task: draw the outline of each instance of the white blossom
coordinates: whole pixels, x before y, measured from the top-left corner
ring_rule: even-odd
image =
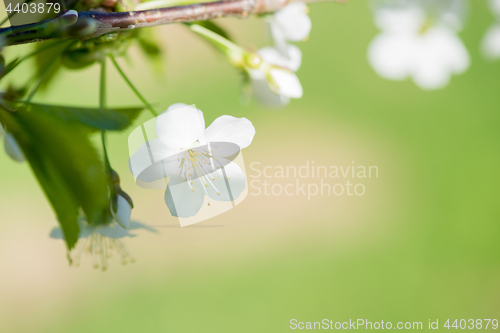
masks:
[[[312,25],[311,21],[308,15],[308,6],[304,3],[291,3],[286,6],[274,14],[271,18],[269,22],[271,33],[276,47],[283,55],[287,56],[287,42],[298,42],[307,39],[310,33]]]
[[[137,237],[129,231],[140,229],[145,229],[157,233],[156,229],[135,221],[130,222],[127,230],[113,222],[108,224],[95,226],[89,225],[84,217],[79,217],[78,222],[80,231],[78,237],[78,241],[74,250],[68,255],[74,266],[79,266],[83,252],[88,252],[92,258],[93,267],[105,270],[108,268],[108,259],[112,257],[114,252],[119,253],[123,265],[129,262],[134,262],[135,258],[131,255],[122,239],[130,237]],[[60,227],[54,227],[50,233],[50,237],[56,239],[65,239],[63,231]]]
[[[264,47],[257,52],[262,59],[264,64],[255,69],[248,69],[248,73],[251,80],[252,90],[256,99],[262,104],[270,106],[280,106],[288,104],[291,98],[301,98],[303,94],[303,89],[299,80],[295,72],[300,68],[302,55],[300,49],[293,45],[287,45],[287,56],[282,55],[276,48],[270,47]]]
[[[382,30],[371,42],[368,49],[368,60],[373,69],[383,78],[394,80],[402,80],[410,77],[421,89],[437,89],[446,86],[453,74],[460,74],[467,70],[470,64],[469,54],[456,32],[460,25],[456,15],[451,12],[442,12],[440,16],[434,16],[435,21],[431,23],[423,6],[418,6],[419,2],[409,2],[411,5],[400,7],[383,7],[375,10],[375,23]]]
[[[202,111],[182,103],[178,103],[171,106],[156,119],[156,132],[158,139],[150,140],[141,146],[133,155],[130,160],[131,170],[135,177],[144,182],[149,182],[168,177],[168,184],[165,194],[165,201],[172,215],[177,217],[186,218],[194,216],[198,213],[207,196],[210,204],[210,200],[221,201],[229,201],[237,199],[246,187],[246,178],[239,166],[230,159],[231,155],[250,145],[255,134],[255,128],[247,118],[237,118],[226,115],[219,117],[206,129]],[[229,143],[231,152],[215,156],[212,143]],[[151,155],[156,163],[149,167]],[[227,187],[228,183],[231,195]]]
[[[482,52],[485,57],[491,60],[495,60],[500,58],[500,0],[490,0],[489,2],[491,10],[494,15],[497,22],[491,25],[487,31],[482,41],[481,46]]]

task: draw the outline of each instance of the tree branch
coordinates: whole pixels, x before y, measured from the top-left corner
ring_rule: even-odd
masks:
[[[83,11],[78,13],[78,20],[74,24],[54,29],[53,23],[56,19],[33,24],[12,27],[0,29],[0,36],[4,36],[6,45],[16,45],[54,38],[74,38],[85,39],[94,38],[110,32],[121,31],[166,24],[209,20],[216,18],[234,16],[244,18],[251,14],[261,14],[274,12],[279,10],[291,2],[314,2],[323,0],[243,0],[225,0],[221,1],[139,11],[106,13],[90,11]],[[341,2],[344,0],[336,0]]]

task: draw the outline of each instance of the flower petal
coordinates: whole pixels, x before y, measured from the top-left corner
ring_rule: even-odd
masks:
[[[101,227],[96,227],[95,231],[103,236],[113,239],[116,239],[128,237],[136,237],[136,235],[130,233],[126,230],[120,226],[116,224],[110,224],[112,225],[99,226]]]
[[[131,171],[135,178],[145,182],[152,182],[165,177],[163,167],[161,161],[169,158],[177,153],[162,142],[164,141],[157,139],[153,139],[141,145],[137,151],[130,157],[129,164],[130,171]]]
[[[286,6],[275,14],[274,16],[276,23],[280,28],[286,38],[291,41],[301,41],[305,39],[309,36],[311,29],[312,24],[310,19],[307,13],[307,6],[303,3],[293,3]]]
[[[193,143],[202,138],[202,134],[205,128],[205,124],[202,111],[197,109],[191,105],[187,105],[180,103],[172,105],[163,113],[157,117],[156,132],[160,140],[162,140],[165,145],[178,152],[182,149],[190,147]]]
[[[273,39],[275,48],[284,56],[288,56],[288,45],[289,45],[286,37],[280,27],[273,18],[269,22],[270,33]]]
[[[24,154],[15,138],[14,137],[11,133],[6,133],[4,140],[4,147],[7,154],[14,160],[18,162],[24,162],[25,158]]]
[[[186,218],[194,216],[198,213],[202,206],[204,201],[205,194],[202,187],[197,179],[194,179],[190,188],[187,181],[177,182],[173,185],[170,182],[165,193],[165,201],[172,215],[181,218]]]
[[[282,96],[292,98],[301,98],[303,94],[303,90],[300,82],[298,78],[294,73],[279,69],[270,69],[270,75],[275,82],[278,88],[277,93]]]
[[[490,0],[490,7],[494,14],[498,16],[500,16],[500,0]]]
[[[300,68],[302,60],[302,54],[299,48],[294,45],[287,45],[286,50],[286,55],[283,55],[278,49],[271,47],[265,47],[257,51],[264,61],[270,64],[278,66],[287,68],[292,71],[295,72]]]
[[[288,104],[291,100],[287,97],[281,96],[275,93],[270,89],[267,81],[264,74],[259,70],[250,70],[251,83],[253,94],[256,100],[260,103],[267,106],[276,107],[281,107]]]
[[[460,74],[469,67],[470,61],[468,53],[460,40],[453,31],[443,28],[436,27],[430,29],[421,37],[419,46],[417,50],[415,60],[412,77],[417,85],[424,89],[437,89],[445,87],[449,82],[450,78],[453,73]]]
[[[79,217],[77,221],[80,230],[78,236],[78,238],[87,238],[95,229],[95,227],[92,227],[87,224],[84,217]],[[55,227],[51,230],[50,237],[56,239],[65,239],[64,234],[61,227],[57,226],[58,227]]]
[[[205,130],[204,135],[207,142],[228,142],[237,144],[242,149],[248,147],[251,143],[255,134],[255,129],[251,121],[245,118],[237,118],[227,115],[223,115],[214,120],[212,124]]]
[[[418,32],[424,23],[425,19],[425,14],[420,8],[412,6],[405,8],[383,7],[375,10],[375,23],[379,29],[384,30],[382,31],[398,34],[410,34]]]
[[[110,208],[111,214],[114,220],[122,227],[126,229],[128,229],[129,224],[132,210],[132,208],[128,201],[122,196],[118,194],[117,203],[117,212],[115,213],[112,208],[111,206]]]
[[[467,70],[470,64],[470,60],[468,52],[461,40],[454,31],[445,28],[435,27],[436,28],[429,29],[423,37],[424,48],[426,48],[434,57],[442,62],[442,66],[448,69],[451,73],[460,74]]]
[[[222,201],[233,201],[237,199],[246,188],[246,178],[240,167],[234,162],[222,159],[218,159],[221,161],[217,164],[226,166],[208,175],[211,179],[210,180],[214,186],[209,185],[207,188],[208,194],[213,200]]]
[[[65,239],[64,234],[61,227],[54,227],[51,231],[50,236],[51,238],[58,239]]]
[[[387,33],[381,33],[373,39],[368,48],[368,60],[371,66],[377,73],[381,77],[392,80],[403,80],[410,74],[412,66],[417,41],[416,38],[409,35],[399,35]]]
[[[421,88],[425,90],[429,90],[440,89],[446,86],[449,82],[451,74],[447,68],[442,66],[435,62],[430,62],[418,68],[412,77],[414,82]]]
[[[484,37],[482,43],[482,50],[483,54],[487,59],[494,60],[500,58],[500,24],[496,24],[489,28]]]

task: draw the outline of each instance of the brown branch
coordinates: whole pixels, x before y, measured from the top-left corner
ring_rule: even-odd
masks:
[[[87,11],[78,12],[78,21],[72,25],[56,29],[44,29],[45,25],[49,25],[55,20],[26,25],[0,29],[0,35],[5,36],[6,45],[16,45],[54,38],[74,38],[87,39],[97,37],[110,32],[121,31],[166,24],[209,20],[216,18],[234,16],[244,18],[251,14],[263,14],[277,11],[289,3],[297,0],[226,0],[222,1],[139,11],[106,13]],[[92,27],[91,31],[81,35],[84,28]],[[301,2],[314,2],[323,0],[307,0]],[[95,22],[90,25],[90,20]],[[75,27],[81,27],[75,31]]]

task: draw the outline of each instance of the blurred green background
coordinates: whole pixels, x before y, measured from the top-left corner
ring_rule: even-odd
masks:
[[[366,1],[353,1],[346,4],[322,3],[310,5],[313,28],[309,41],[298,44],[303,52],[303,64],[298,73],[304,88],[304,97],[279,110],[265,109],[254,103],[244,107],[240,103],[240,77],[219,54],[182,26],[169,26],[156,29],[166,49],[166,71],[154,76],[141,53],[133,50],[130,65],[120,61],[138,88],[160,111],[176,101],[195,105],[204,111],[207,125],[223,113],[251,119],[257,131],[253,144],[243,152],[249,175],[255,175],[248,166],[253,162],[274,166],[301,165],[313,160],[318,165],[377,165],[380,177],[364,181],[367,193],[362,197],[334,196],[300,197],[251,195],[235,209],[192,227],[180,228],[163,203],[163,192],[137,188],[127,166],[127,137],[134,127],[151,118],[146,112],[124,133],[109,135],[111,162],[123,178],[123,188],[135,199],[134,219],[159,227],[159,235],[139,231],[139,237],[125,241],[138,262],[123,267],[114,257],[107,272],[92,270],[90,257],[83,257],[81,268],[68,267],[63,242],[47,237],[56,220],[28,166],[11,161],[3,152],[0,156],[0,332],[289,332],[289,320],[318,321],[327,318],[336,321],[363,318],[372,321],[421,321],[455,319],[499,318],[500,302],[500,148],[500,63],[484,62],[479,52],[480,41],[493,20],[485,1],[473,1],[465,30],[460,34],[471,55],[472,67],[463,75],[453,77],[447,89],[429,92],[420,91],[412,82],[390,82],[377,77],[366,61],[367,44],[377,33]],[[65,71],[45,94],[37,94],[36,101],[76,105],[97,105],[98,67],[78,72]],[[240,44],[257,48],[267,44],[263,20],[252,18],[248,20],[222,19],[217,22],[229,29]],[[133,94],[109,65],[109,104],[115,106],[140,105]],[[23,82],[31,76],[32,67],[28,64],[11,78]],[[28,45],[9,48],[8,57],[27,51]],[[289,179],[273,179],[269,182],[294,182]]]

